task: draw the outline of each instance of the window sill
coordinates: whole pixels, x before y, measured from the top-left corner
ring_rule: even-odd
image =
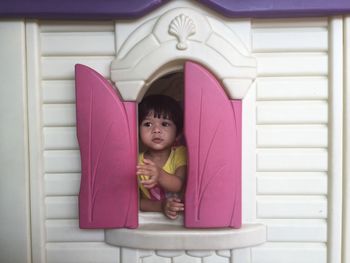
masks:
[[[110,229],[105,231],[105,240],[108,244],[120,247],[125,247],[141,249],[164,250],[216,250],[233,249],[247,247],[251,247],[259,245],[266,241],[266,227],[262,224],[243,224],[240,229],[223,228],[217,229],[190,229],[183,227],[181,218],[174,221],[166,220],[160,213],[140,213],[140,224],[138,229]]]

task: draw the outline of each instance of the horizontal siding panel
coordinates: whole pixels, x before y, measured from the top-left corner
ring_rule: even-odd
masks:
[[[42,20],[41,22],[40,20],[40,32],[96,32],[114,32],[115,30],[115,22],[113,21],[95,21],[97,20],[91,21],[62,21],[54,20],[46,21]]]
[[[89,230],[79,229],[79,220],[46,220],[46,233],[48,242],[104,242],[104,230],[90,229]]]
[[[42,56],[80,56],[84,55],[91,56],[115,56],[115,48],[114,32],[58,32],[54,33],[41,33],[41,48]]]
[[[326,51],[328,48],[328,36],[326,28],[305,28],[299,27],[297,28],[264,28],[254,29],[252,33],[252,46],[253,52],[274,52],[297,51]]]
[[[76,133],[76,127],[46,127],[43,129],[44,141],[44,149],[49,150],[61,149],[64,150],[74,149],[75,150],[79,148]]]
[[[323,243],[266,243],[266,244],[252,248],[252,263],[327,263],[327,246]]]
[[[47,81],[42,81],[42,85],[43,103],[75,103],[75,84],[74,80],[49,80]]]
[[[282,195],[300,194],[307,195],[327,195],[327,173],[319,172],[261,172],[257,174],[257,194],[277,195],[275,194]]]
[[[104,57],[45,57],[41,59],[41,71],[43,80],[74,80],[74,70],[75,64],[83,64],[87,66],[92,68],[106,78],[109,78],[110,74],[110,66],[111,62],[114,58],[114,56],[108,56]]]
[[[327,75],[328,71],[328,61],[326,53],[261,53],[257,53],[253,55],[257,58],[257,69],[259,77],[268,76],[323,76]]]
[[[320,99],[320,100],[328,98],[328,79],[325,77],[269,77],[263,78],[257,78],[257,100],[311,100]]]
[[[79,194],[80,182],[81,177],[80,173],[65,173],[61,174],[45,174],[45,196],[73,195],[77,195]]]
[[[327,242],[327,224],[326,220],[320,219],[268,219],[260,221],[267,226],[267,241],[274,242]]]
[[[46,218],[49,219],[77,219],[78,217],[78,197],[76,196],[63,196],[59,197],[46,197],[45,199],[46,211]]]
[[[327,201],[326,197],[322,196],[257,196],[257,218],[272,218],[276,219],[281,218],[289,219],[306,218],[323,219],[327,217]]]
[[[284,147],[319,147],[319,148],[328,146],[328,127],[325,125],[268,125],[264,126],[260,124],[257,128],[257,147],[277,147],[275,148]]]
[[[303,17],[303,19],[297,18],[286,18],[258,19],[253,19],[252,22],[252,27],[253,29],[258,28],[280,28],[286,30],[290,28],[303,27],[301,28],[309,27],[307,28],[314,27],[318,28],[321,27],[327,27],[328,25],[328,21],[327,17],[315,17],[309,18]]]
[[[328,119],[328,105],[326,101],[280,101],[276,102],[261,102],[257,103],[257,123],[260,124],[323,124],[327,123]]]
[[[76,124],[76,109],[75,104],[47,104],[43,105],[43,125],[46,126],[75,126]]]
[[[328,153],[326,149],[306,149],[308,148],[300,149],[283,149],[257,149],[257,171],[263,172],[266,171],[282,171],[291,172],[295,171],[314,172],[326,172],[328,168]]]
[[[54,263],[85,263],[89,262],[108,263],[114,263],[118,262],[119,256],[119,248],[114,246],[110,246],[104,243],[92,242],[86,242],[78,243],[69,242],[65,243],[46,243],[46,250],[47,262]]]
[[[44,151],[44,168],[46,173],[78,173],[81,171],[81,167],[80,152],[77,150],[53,150],[51,151]]]

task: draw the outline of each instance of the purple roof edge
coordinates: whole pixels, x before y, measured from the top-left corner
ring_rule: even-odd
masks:
[[[301,0],[248,0],[244,1],[238,0],[199,0],[199,2],[225,16],[232,17],[251,17],[255,18],[284,17],[294,17],[317,16],[324,16],[346,14],[350,13],[350,0],[307,0],[309,1]]]
[[[170,0],[106,0],[102,1],[92,0],[0,0],[0,18],[25,18],[48,19],[130,19],[140,17],[155,9]],[[238,0],[198,0],[197,2],[201,3],[209,8],[214,10],[223,15],[229,17],[250,17],[257,18],[280,17],[295,17],[318,16],[325,16],[350,13],[350,0],[307,0]]]

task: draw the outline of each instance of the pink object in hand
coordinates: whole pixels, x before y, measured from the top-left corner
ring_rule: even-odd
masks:
[[[185,197],[185,226],[195,228],[230,227],[237,228],[241,227],[241,119],[242,114],[241,101],[235,101],[229,100],[222,87],[211,73],[201,66],[188,61],[185,65],[185,125],[184,129],[188,152],[188,164],[187,185]]]
[[[137,155],[136,102],[122,102],[110,83],[94,70],[82,65],[76,65],[76,100],[77,122],[77,133],[81,155],[81,183],[79,197],[79,223],[81,228],[136,228],[138,224],[138,190],[136,174]]]

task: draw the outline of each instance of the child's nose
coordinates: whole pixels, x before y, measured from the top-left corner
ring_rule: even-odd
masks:
[[[154,125],[153,129],[153,133],[160,133],[161,131],[160,127],[158,125]]]

